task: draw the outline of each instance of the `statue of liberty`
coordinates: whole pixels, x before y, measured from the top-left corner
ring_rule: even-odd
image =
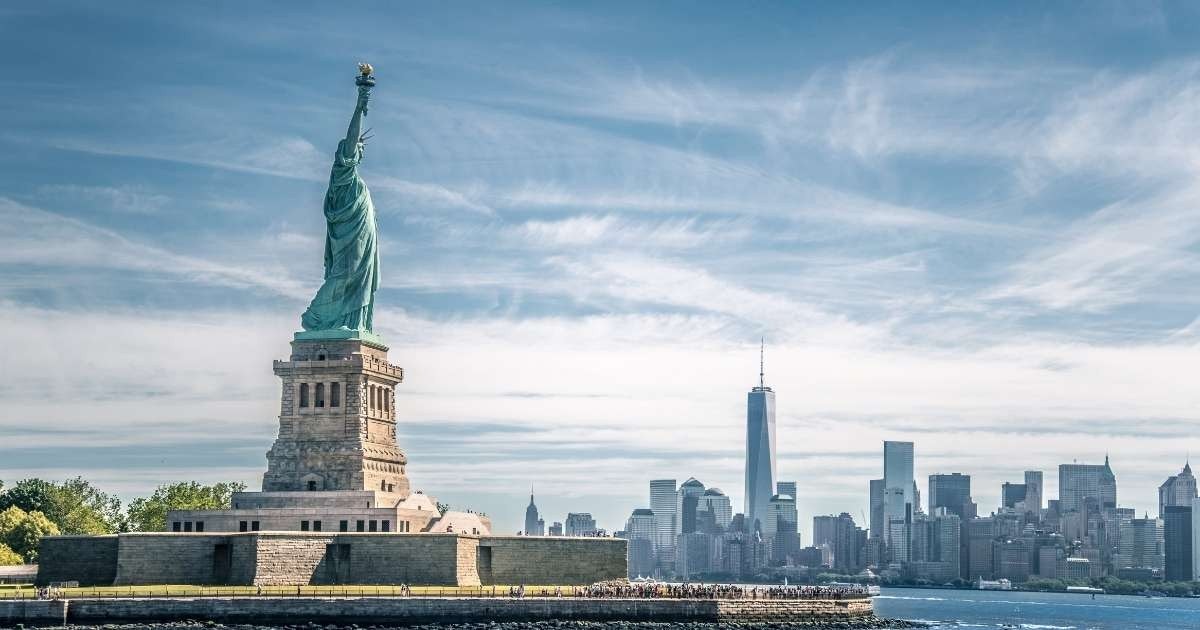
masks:
[[[301,318],[302,326],[307,333],[297,333],[297,338],[306,337],[344,338],[354,336],[350,331],[372,335],[374,296],[379,284],[378,232],[375,211],[371,196],[358,170],[368,136],[362,132],[362,118],[366,115],[370,92],[375,83],[370,64],[360,63],[358,80],[358,100],[345,138],[339,141],[324,202],[324,213],[327,223],[324,257],[324,281]],[[319,335],[319,331],[342,331],[338,333]]]

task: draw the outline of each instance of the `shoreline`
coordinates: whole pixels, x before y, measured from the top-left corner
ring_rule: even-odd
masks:
[[[921,627],[875,617],[871,598],[786,600],[570,598],[546,597],[511,598],[415,597],[304,597],[241,596],[230,597],[85,598],[50,600],[0,600],[0,627],[26,625],[81,626],[158,623],[180,623],[196,619],[212,624],[249,625],[304,625],[314,623],[337,626],[372,625],[398,626],[513,623],[724,624],[783,624],[817,628],[860,628]]]

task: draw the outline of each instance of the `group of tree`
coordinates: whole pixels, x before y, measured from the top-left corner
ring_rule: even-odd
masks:
[[[60,483],[33,478],[22,480],[6,490],[0,481],[0,565],[36,562],[40,538],[49,535],[96,535],[130,531],[165,531],[167,511],[177,509],[221,509],[230,507],[232,493],[246,489],[243,483],[219,483],[207,485],[192,481],[161,485],[148,497],[134,499],[125,510],[117,498],[98,489],[80,476]]]
[[[1112,576],[1105,577],[1086,580],[1073,580],[1032,578],[1020,586],[1024,590],[1045,591],[1049,592],[1066,591],[1068,586],[1083,586],[1103,589],[1105,593],[1125,595],[1151,593],[1169,596],[1188,597],[1200,594],[1200,582],[1173,582],[1157,581],[1149,582],[1120,579]]]

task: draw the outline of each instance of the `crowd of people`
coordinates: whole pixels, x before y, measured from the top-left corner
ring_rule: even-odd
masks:
[[[868,587],[857,585],[820,586],[799,585],[795,586],[759,586],[716,584],[611,583],[602,583],[575,590],[575,597],[597,598],[640,599],[667,598],[678,599],[737,599],[772,600],[841,599],[869,596]]]

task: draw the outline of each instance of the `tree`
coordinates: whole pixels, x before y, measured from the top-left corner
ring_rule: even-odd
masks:
[[[226,509],[230,507],[232,494],[245,490],[245,484],[239,482],[221,483],[206,485],[193,481],[159,486],[150,497],[136,499],[129,506],[126,516],[126,523],[131,531],[165,531],[167,512],[171,510]]]
[[[54,523],[64,534],[104,534],[113,533],[121,529],[123,521],[119,500],[97,489],[80,476],[61,483],[55,483],[33,478],[20,481],[12,488],[0,495],[0,510],[17,507],[26,512],[41,512]]]
[[[16,506],[12,506],[0,513],[0,544],[4,545],[23,558],[25,562],[31,563],[36,562],[41,538],[45,536],[56,535],[60,533],[59,528],[43,514],[37,511],[27,512]]]
[[[0,566],[23,564],[23,558],[5,544],[0,543]]]

